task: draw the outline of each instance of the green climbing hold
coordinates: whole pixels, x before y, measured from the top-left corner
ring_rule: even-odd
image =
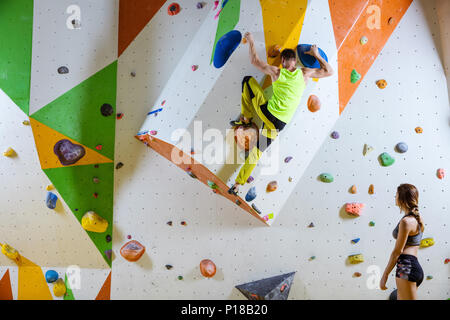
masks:
[[[319,177],[319,178],[322,182],[329,183],[333,182],[334,180],[333,176],[331,174],[327,173],[322,173]]]
[[[354,68],[351,73],[351,83],[355,83],[359,81],[361,78],[361,76]]]
[[[380,159],[382,166],[386,166],[384,167],[390,166],[395,162],[395,161],[396,160],[387,153],[385,152],[380,155]]]
[[[214,182],[208,180],[207,182],[209,187],[212,189],[218,189],[217,183],[216,185]]]
[[[372,227],[375,226],[375,222],[372,221],[368,224]]]

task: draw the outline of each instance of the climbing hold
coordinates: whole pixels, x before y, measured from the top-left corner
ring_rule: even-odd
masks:
[[[285,158],[284,161],[285,163],[289,163],[293,158],[292,156],[289,156]]]
[[[54,193],[48,191],[46,199],[46,204],[49,209],[55,209],[58,198]]]
[[[60,297],[64,295],[66,292],[66,286],[64,282],[60,277],[54,284],[53,287],[53,292],[56,297]]]
[[[122,113],[117,113],[116,115],[116,119],[119,120],[123,118],[124,114]]]
[[[279,56],[281,52],[281,47],[279,45],[276,45],[272,46],[268,53],[269,57],[271,58],[275,58]]]
[[[217,0],[215,1],[214,2],[214,6],[213,10],[216,10],[219,4],[219,1]]]
[[[269,183],[266,188],[266,192],[273,192],[277,190],[278,186],[277,181],[273,181]]]
[[[192,71],[196,71],[198,69],[198,65],[192,65],[191,67]]]
[[[96,185],[97,184],[100,182],[99,178],[95,177],[94,176],[93,181]]]
[[[137,76],[136,75],[136,72],[133,71],[129,74],[133,77]]]
[[[361,78],[361,76],[354,68],[351,73],[351,83],[355,83],[358,82]]]
[[[173,267],[174,266],[168,264],[166,265],[165,266],[167,270],[171,270]]]
[[[209,180],[207,182],[208,186],[212,189],[218,189],[218,188],[217,184]]]
[[[416,127],[415,130],[415,132],[419,134],[423,133],[423,129],[420,127]]]
[[[388,24],[391,25],[395,22],[395,18],[394,17],[390,17],[388,20]]]
[[[28,120],[24,120],[22,123],[24,125],[28,125],[26,126],[30,125],[30,122]]]
[[[330,183],[334,181],[334,177],[331,174],[327,173],[324,173],[320,174],[319,178],[322,182],[329,183]]]
[[[267,214],[266,216],[263,217],[263,220],[267,222],[268,220],[269,222],[269,218]],[[258,212],[258,214],[262,214],[260,213]]]
[[[260,216],[262,213],[262,212],[258,209],[254,203],[253,202],[252,207]]]
[[[388,154],[389,153],[384,152],[379,156],[382,166],[386,166],[384,167],[391,166],[395,161],[395,159]]]
[[[58,280],[59,276],[57,272],[53,270],[48,270],[45,274],[45,278],[47,283],[52,283]]]
[[[122,162],[118,162],[115,168],[118,169],[122,168],[124,165]]]
[[[356,216],[360,216],[361,214],[362,209],[364,208],[364,204],[362,203],[347,203],[345,206],[345,210],[348,214]]]
[[[340,136],[338,132],[337,131],[333,131],[331,134],[331,137],[334,139],[339,139]]]
[[[87,211],[82,218],[81,223],[83,228],[88,231],[98,233],[102,233],[106,231],[108,227],[108,221],[103,218],[93,211]]]
[[[293,180],[292,176],[291,178],[290,176],[288,179],[289,182],[292,182]]]
[[[2,244],[0,243],[1,248],[1,252],[7,257],[10,259],[15,261],[16,262],[20,262],[20,255],[18,251],[9,245],[7,244]]]
[[[104,253],[107,259],[110,260],[112,259],[112,250],[110,249],[106,250],[105,249]]]
[[[74,29],[78,29],[81,28],[81,24],[80,20],[76,19],[73,19],[71,22],[74,28]]]
[[[355,272],[353,275],[355,276],[353,277],[360,277],[363,275],[359,272]]]
[[[363,155],[365,156],[369,153],[374,150],[374,148],[366,144],[365,143],[363,151]]]
[[[397,152],[402,153],[403,153],[407,152],[408,148],[408,145],[407,144],[403,142],[399,142],[396,146],[395,148]]]
[[[55,187],[51,184],[47,186],[46,189],[48,191],[55,189],[53,188]]]
[[[254,200],[257,196],[256,192],[256,188],[255,187],[251,187],[245,197],[245,200],[248,202],[250,202]]]
[[[152,135],[157,135],[157,131],[155,130],[153,130],[149,132],[151,136]]]
[[[94,198],[98,198],[98,193],[96,192],[93,193]]]
[[[315,260],[317,258],[315,256],[311,256],[309,260],[312,261],[310,260]]]
[[[374,195],[374,185],[372,184],[369,186],[368,193],[372,195],[373,193]]]
[[[377,84],[378,88],[382,89],[386,88],[387,84],[387,81],[383,79],[376,81],[376,86]]]
[[[114,112],[114,111],[113,107],[109,104],[103,104],[101,107],[101,114],[106,117],[111,116]]]
[[[176,278],[179,280],[183,280],[183,275],[182,277],[181,275]]]
[[[243,44],[246,44],[247,43],[247,39],[245,38],[243,38],[242,41]]]
[[[429,275],[425,278],[428,280],[434,279],[433,278],[433,276]]]
[[[296,272],[292,272],[290,273],[276,276],[243,284],[236,286],[236,287],[247,299],[252,300],[287,300]]]
[[[168,10],[168,14],[172,16],[177,15],[180,11],[180,7],[178,3],[173,3],[169,5]]]
[[[200,262],[200,271],[203,276],[207,278],[209,278],[213,277],[216,273],[216,266],[213,261],[212,261],[208,259],[205,259]]]
[[[446,264],[448,264],[450,261],[449,257],[448,259],[447,257],[444,262]]]
[[[204,7],[204,3],[200,2],[198,2],[196,6],[197,6],[198,9],[202,9]]]
[[[350,193],[355,194],[357,193],[357,189],[355,185],[351,185],[353,186],[350,188]]]
[[[250,182],[254,181],[254,178],[251,176],[249,176],[248,180],[247,178],[247,183],[252,183]]]
[[[183,220],[180,224],[184,226],[187,226],[187,223],[184,221]]]
[[[420,243],[420,247],[423,248],[429,247],[434,245],[434,243],[435,243],[433,238],[424,238],[426,239],[422,239]]]
[[[187,171],[186,171],[191,178],[196,179],[197,179],[197,177],[192,171],[188,169]]]
[[[191,148],[190,154],[193,155],[195,154],[195,152],[194,148]]]
[[[100,165],[96,164],[95,163],[94,168],[99,168],[99,166]]]
[[[70,141],[66,139],[64,139],[57,142],[54,146],[53,152],[57,155],[60,162],[63,166],[66,166],[74,164],[82,158],[83,158],[86,152],[83,146],[75,144]]]
[[[359,242],[360,240],[360,238],[354,238],[356,239],[352,239],[351,242],[355,244]]]
[[[133,240],[124,244],[120,250],[120,254],[127,260],[131,262],[133,262],[138,261],[145,252],[145,248],[142,244],[135,240]]]
[[[131,235],[127,235],[127,239],[131,239],[133,237]]]
[[[2,154],[6,157],[12,157],[16,155],[16,154],[15,150],[10,147]]]
[[[311,68],[317,68],[317,69],[321,67],[319,61],[314,57],[313,56],[306,53],[307,52],[311,50],[311,45],[309,44],[299,44],[297,47],[297,53],[300,60],[304,67]],[[324,51],[320,48],[318,48],[319,53],[322,58],[326,61],[328,62],[328,60],[327,56]]]
[[[102,151],[103,146],[100,144],[95,147],[95,148],[100,151],[101,149]]]
[[[307,106],[310,112],[317,112],[321,107],[321,103],[318,97],[314,95],[310,95],[307,102]]]
[[[57,71],[59,74],[65,74],[69,73],[69,69],[67,67],[63,66],[62,66],[58,68]]]
[[[439,168],[437,171],[437,176],[439,179],[443,179],[445,176],[445,172],[443,168]]]
[[[374,225],[375,227],[375,222],[371,221],[369,224],[369,226],[373,227]]]
[[[240,206],[241,204],[241,202],[238,198],[235,202],[236,205]]]
[[[315,227],[315,225],[311,222],[308,227],[311,228]]]
[[[112,239],[111,235],[107,235],[106,238],[106,242],[109,242],[107,243],[111,242]]]
[[[220,68],[223,67],[240,43],[242,38],[242,36],[240,32],[236,30],[232,30],[221,37],[218,41],[216,45],[214,56],[213,63],[216,68]]]
[[[360,39],[360,43],[361,45],[365,45],[368,41],[368,38],[366,36],[362,36]]]
[[[356,255],[352,255],[348,256],[348,259],[351,264],[355,264],[364,262],[364,259],[362,254],[354,254]]]
[[[173,224],[173,222],[172,221],[168,221],[167,224],[167,225],[172,226]]]

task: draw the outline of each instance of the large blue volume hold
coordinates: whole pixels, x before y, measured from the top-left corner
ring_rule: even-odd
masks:
[[[242,39],[242,36],[240,32],[236,30],[232,30],[221,37],[217,43],[215,49],[213,63],[216,68],[220,68],[225,65],[229,58],[239,45]]]
[[[320,63],[314,56],[304,53],[307,52],[311,49],[311,45],[307,44],[301,44],[297,46],[297,52],[300,60],[305,67],[310,68],[320,68]],[[328,62],[328,59],[326,55],[322,49],[318,48],[319,53],[324,60]]]

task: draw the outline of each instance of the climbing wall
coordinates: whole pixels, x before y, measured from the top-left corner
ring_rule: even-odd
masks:
[[[212,0],[199,10],[195,0],[179,0],[180,12],[172,17],[167,14],[171,2],[135,0],[79,2],[81,19],[66,0],[48,10],[50,2],[13,0],[0,3],[0,39],[0,151],[12,146],[17,156],[0,158],[1,194],[0,241],[19,249],[23,259],[19,265],[0,254],[0,299],[246,299],[236,287],[297,271],[288,284],[289,299],[386,299],[390,293],[375,289],[377,271],[382,272],[394,243],[390,233],[401,216],[394,204],[395,188],[404,181],[418,186],[426,236],[435,238],[435,246],[419,250],[419,259],[427,277],[419,291],[420,299],[448,299],[448,263],[448,178],[437,179],[436,170],[449,164],[449,103],[443,65],[445,32],[440,31],[436,1],[398,1],[401,10],[392,10],[393,1],[295,1],[298,8],[289,38],[278,40],[283,44],[317,43],[327,54],[336,72],[332,78],[310,81],[295,118],[279,139],[278,169],[271,175],[262,175],[258,165],[252,185],[259,187],[256,205],[278,218],[265,221],[242,199],[249,188],[241,190],[241,207],[219,194],[235,179],[236,165],[203,165],[200,150],[210,142],[205,139],[197,150],[185,149],[185,156],[196,161],[192,165],[203,185],[166,159],[172,130],[185,127],[193,136],[197,119],[202,121],[203,130],[217,128],[222,133],[239,112],[241,77],[251,74],[270,90],[270,84],[248,61],[248,47],[241,43],[220,70],[211,65],[214,45],[224,32],[234,29],[254,32],[259,56],[266,57],[267,48],[282,35],[269,24],[274,1],[228,1],[219,16]],[[84,147],[87,155],[74,165],[62,166],[52,148],[62,138]],[[109,220],[108,231],[97,236],[82,229],[78,220],[89,207]],[[120,255],[120,248],[130,240],[137,240],[147,248],[138,262],[129,262]],[[66,284],[68,294],[57,298],[44,276],[53,269]],[[135,136],[149,112],[160,110],[147,118],[152,125],[144,130],[156,130],[155,139],[142,139],[154,149],[145,147]],[[350,219],[342,210],[346,202],[365,202],[362,217]],[[199,264],[202,259],[212,259],[217,266],[217,274],[209,280],[200,274]],[[54,184],[58,202],[54,211],[45,207],[47,185]],[[307,110],[306,101],[311,93],[322,100],[322,108],[314,114]],[[389,152],[397,161],[390,167],[382,167],[377,160],[381,152]],[[107,119],[99,111],[104,102],[112,105],[114,114]],[[348,255],[363,254],[365,261],[355,266],[348,263]],[[277,179],[279,190],[269,195],[264,192],[266,184]],[[401,155],[393,149],[400,140],[408,144],[409,151]],[[367,21],[377,25],[375,4],[380,7],[380,29],[368,29]],[[334,175],[334,183],[322,183],[317,177],[324,172]],[[19,11],[24,22],[21,28],[13,28],[13,18]],[[351,85],[349,71],[356,70],[362,79]],[[220,190],[211,190],[206,181],[214,178]],[[385,78],[388,87],[379,90],[375,81]],[[363,144],[375,149],[364,157]],[[70,73],[58,74],[57,68],[66,66]],[[359,44],[362,34],[369,39],[366,45]],[[396,285],[392,275],[388,282],[389,290]],[[339,139],[330,138],[332,130],[340,133]],[[357,194],[347,192],[353,184],[357,186]],[[367,194],[370,183],[374,185],[375,194]],[[120,170],[113,169],[118,162],[125,164]],[[423,127],[422,135],[415,132],[417,126]],[[104,253],[112,248],[112,260]],[[114,122],[115,112],[124,114]],[[294,157],[288,164],[283,161],[288,156]],[[99,185],[93,183],[93,177],[99,178]]]

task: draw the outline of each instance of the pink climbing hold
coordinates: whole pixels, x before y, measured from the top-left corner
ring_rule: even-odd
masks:
[[[363,203],[347,203],[345,206],[345,210],[348,214],[356,216],[360,216],[361,214],[361,210],[363,209],[364,205]]]
[[[198,69],[198,65],[192,65],[191,69],[193,70],[191,71],[196,71]]]
[[[445,177],[445,173],[444,169],[441,168],[437,170],[437,176],[439,179],[443,179]]]
[[[223,9],[220,9],[215,16],[214,19],[217,19],[219,16],[222,10]]]
[[[212,10],[216,10],[219,4],[219,1],[214,1],[214,9]]]
[[[166,102],[166,100],[163,100],[161,104],[161,106],[165,106],[164,105]]]
[[[153,130],[149,132],[151,133],[149,134],[153,135],[157,135],[157,131],[155,130]]]

